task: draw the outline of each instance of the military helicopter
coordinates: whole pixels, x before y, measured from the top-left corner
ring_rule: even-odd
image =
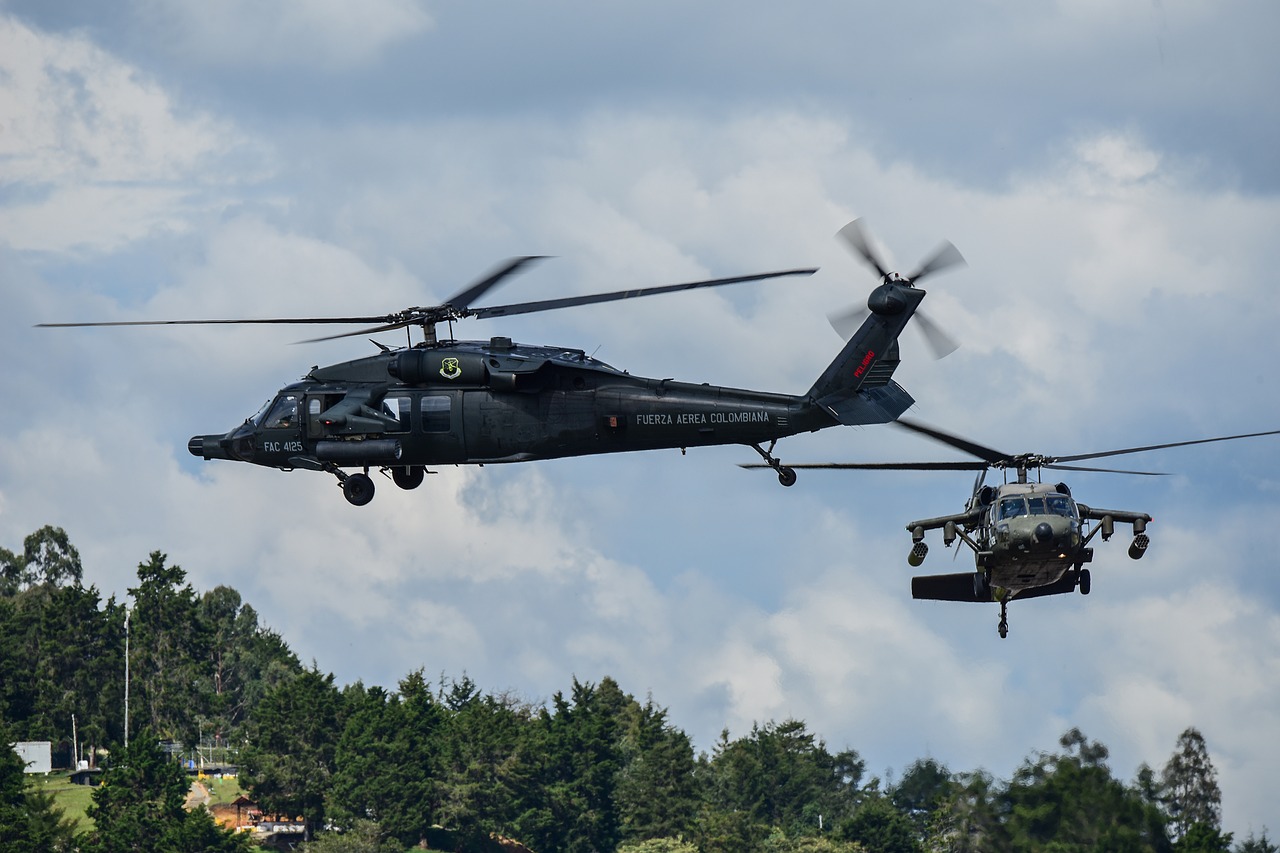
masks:
[[[1148,513],[1097,508],[1076,502],[1067,483],[1045,484],[1038,478],[1042,469],[1164,476],[1162,472],[1122,470],[1059,464],[1176,447],[1279,434],[1280,430],[1176,442],[1065,456],[1049,456],[1031,453],[1008,454],[909,419],[899,418],[895,423],[977,457],[974,461],[881,463],[818,463],[789,465],[795,469],[966,470],[979,471],[964,512],[907,523],[913,544],[907,560],[912,567],[920,566],[930,550],[924,540],[926,530],[943,529],[943,543],[949,549],[958,537],[974,554],[977,571],[912,577],[912,596],[916,599],[1000,603],[999,637],[1008,635],[1007,605],[1012,600],[1075,592],[1090,594],[1091,574],[1084,565],[1093,561],[1093,549],[1089,544],[1097,535],[1107,542],[1114,535],[1116,523],[1131,524],[1133,537],[1127,553],[1134,561],[1143,557],[1150,543],[1146,525],[1153,520]],[[993,467],[1005,472],[1005,482],[997,486],[985,485],[986,473]],[[1031,470],[1037,473],[1036,483],[1029,480]]]
[[[907,279],[886,271],[868,299],[869,315],[804,395],[789,395],[633,376],[572,347],[521,345],[504,336],[474,342],[437,338],[437,325],[467,318],[491,318],[781,277],[811,275],[815,269],[798,269],[497,306],[473,307],[473,302],[538,257],[515,257],[436,306],[411,308],[381,316],[49,323],[44,327],[229,324],[352,324],[372,327],[311,340],[316,341],[420,327],[424,340],[396,348],[374,342],[379,353],[312,370],[274,395],[259,412],[224,434],[195,435],[187,444],[190,454],[208,460],[231,460],[280,469],[326,472],[336,477],[348,502],[358,506],[370,503],[376,487],[368,472],[377,468],[403,490],[420,486],[430,465],[507,463],[604,453],[729,444],[752,446],[788,487],[797,477],[772,454],[778,438],[838,426],[891,422],[915,402],[891,377],[900,361],[897,339],[926,294],[914,284],[928,275],[963,261],[948,242]],[[840,232],[857,250],[864,239],[856,220]]]

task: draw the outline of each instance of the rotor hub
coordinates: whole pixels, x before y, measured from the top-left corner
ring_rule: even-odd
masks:
[[[904,283],[900,279],[896,282],[892,281],[886,275],[886,281],[873,290],[868,299],[867,306],[872,313],[883,316],[893,316],[901,313],[908,307],[908,302],[902,292]]]

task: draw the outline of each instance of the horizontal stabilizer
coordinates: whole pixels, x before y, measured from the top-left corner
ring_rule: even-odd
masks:
[[[966,602],[987,602],[992,600],[990,593],[980,597],[975,589],[975,572],[953,574],[912,577],[912,598],[917,599]]]
[[[818,404],[840,423],[846,425],[878,424],[892,422],[914,405],[914,399],[898,384],[891,381],[886,386],[866,387],[856,392],[840,392],[828,395],[818,400]]]
[[[1064,577],[1054,583],[1021,590],[1014,597],[1019,600],[1029,598],[1071,593],[1076,591],[1077,585],[1076,574],[1070,570]]]

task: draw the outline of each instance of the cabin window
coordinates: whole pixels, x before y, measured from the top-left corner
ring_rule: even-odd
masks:
[[[449,432],[451,427],[451,398],[447,396],[433,396],[421,397],[421,422],[423,431],[429,433]]]
[[[396,423],[387,425],[386,432],[406,432],[410,429],[412,400],[410,396],[394,395],[389,395],[384,398],[382,405],[382,414],[386,417],[392,419]]]
[[[263,425],[264,429],[286,429],[295,426],[298,413],[298,396],[290,394],[279,397],[267,417]]]

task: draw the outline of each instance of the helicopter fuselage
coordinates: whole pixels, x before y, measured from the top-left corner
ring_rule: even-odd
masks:
[[[401,485],[420,482],[422,475],[412,470],[438,465],[506,463],[614,452],[731,444],[752,445],[841,423],[829,408],[815,404],[812,398],[633,376],[575,349],[518,345],[503,337],[484,342],[449,341],[393,350],[323,368],[313,368],[304,379],[283,388],[258,414],[224,435],[195,436],[188,445],[191,454],[207,459],[229,459],[280,469],[337,470],[346,467],[388,469]],[[897,362],[895,344],[880,362],[881,378],[852,404],[868,408],[868,422],[890,420],[912,403],[908,394],[887,378]],[[886,409],[875,412],[877,399]]]
[[[915,599],[1001,603],[1000,636],[1008,631],[1003,609],[1010,600],[1090,591],[1090,575],[1084,564],[1093,562],[1093,549],[1088,545],[1096,534],[1109,541],[1116,521],[1131,523],[1135,537],[1127,553],[1135,561],[1144,555],[1149,541],[1145,531],[1151,515],[1137,512],[1095,509],[1074,501],[1066,484],[1027,483],[1020,478],[1019,482],[980,488],[971,498],[965,513],[912,522],[907,526],[914,540],[908,563],[919,567],[929,551],[923,540],[925,530],[942,528],[947,548],[959,537],[974,552],[976,571],[972,573],[914,576],[911,589]]]
[[[1011,483],[998,487],[996,498],[984,509],[977,537],[980,548],[977,554],[977,566],[987,569],[988,584],[998,590],[1007,590],[1013,597],[1027,590],[1046,587],[1060,581],[1068,570],[1092,560],[1092,549],[1084,547],[1080,516],[1075,502],[1055,486],[1036,483]]]
[[[926,293],[902,281],[884,282],[872,292],[863,323],[802,396],[631,376],[577,349],[516,344],[504,336],[484,341],[439,341],[432,335],[422,343],[324,367],[313,367],[302,380],[285,387],[254,416],[226,434],[194,436],[188,443],[189,453],[205,459],[227,459],[287,470],[302,469],[335,474],[349,503],[362,506],[372,499],[375,487],[368,471],[378,467],[403,489],[417,488],[431,465],[509,463],[606,453],[730,444],[750,445],[775,470],[783,486],[793,485],[797,475],[771,455],[772,442],[786,436],[841,425],[879,424],[894,421],[915,402],[891,377],[900,362],[898,338]]]

